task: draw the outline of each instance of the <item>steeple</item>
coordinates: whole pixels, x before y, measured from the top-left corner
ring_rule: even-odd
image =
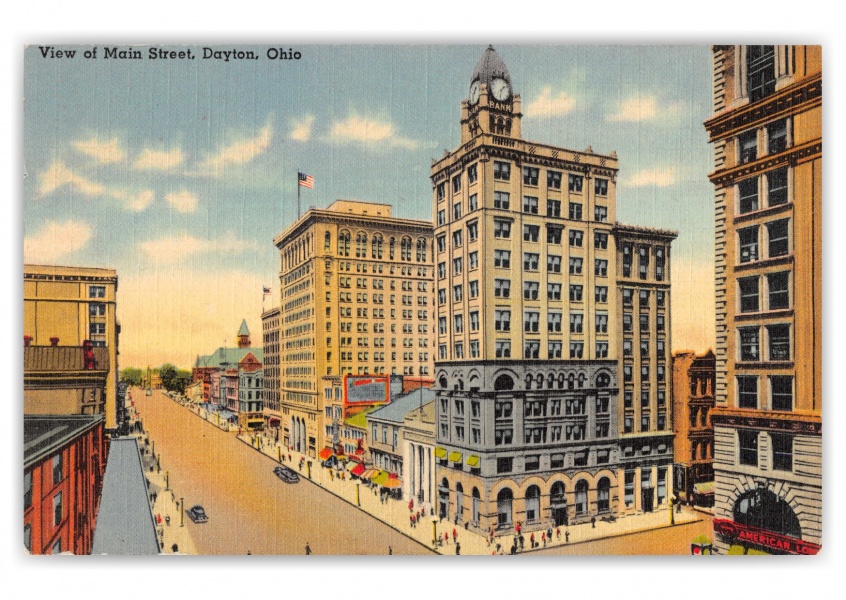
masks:
[[[250,333],[245,319],[244,319],[239,329],[238,334],[238,348],[247,348],[251,346]]]
[[[471,77],[470,84],[478,80],[479,82],[490,86],[493,79],[498,77],[503,79],[511,86],[511,78],[507,67],[492,45],[488,46],[476,66]]]
[[[521,138],[521,97],[513,93],[512,80],[507,67],[491,44],[483,53],[471,75],[467,101],[462,102],[462,132],[461,142],[465,143],[476,136],[487,133],[501,136]]]

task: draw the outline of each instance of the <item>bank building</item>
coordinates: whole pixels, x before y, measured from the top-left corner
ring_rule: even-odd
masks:
[[[467,98],[461,102],[461,144],[431,164],[435,225],[435,315],[437,319],[435,368],[436,473],[435,514],[478,531],[513,532],[518,524],[526,531],[667,508],[672,466],[672,405],[669,397],[670,349],[670,247],[676,233],[616,223],[617,155],[567,149],[523,139],[521,103],[505,63],[491,46],[484,52],[470,78]]]

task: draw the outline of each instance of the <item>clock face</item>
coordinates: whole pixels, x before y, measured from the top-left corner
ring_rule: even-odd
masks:
[[[507,99],[510,95],[510,89],[508,83],[504,79],[500,78],[494,78],[491,84],[492,93],[495,99],[499,101],[503,101]]]
[[[469,100],[470,104],[475,104],[478,102],[480,95],[480,85],[479,81],[475,81],[470,85],[469,96]]]

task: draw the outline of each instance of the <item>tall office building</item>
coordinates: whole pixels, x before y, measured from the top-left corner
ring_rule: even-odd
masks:
[[[266,431],[278,439],[281,422],[280,395],[280,310],[278,306],[269,309],[262,313],[262,337],[264,356],[263,368],[264,372],[263,385],[264,410],[266,423]]]
[[[280,402],[284,443],[315,458],[324,439],[323,378],[349,374],[431,376],[433,365],[432,337],[434,318],[432,243],[433,229],[431,222],[392,217],[390,205],[354,201],[338,200],[325,209],[311,209],[274,239],[280,254],[281,301],[280,306]]]
[[[714,145],[715,171],[708,176],[715,186],[716,282],[716,394],[712,418],[715,442],[715,550],[722,553],[817,553],[821,541],[822,461],[821,424],[822,401],[821,283],[822,154],[821,143],[822,99],[821,50],[819,46],[713,46],[713,117],[704,124]]]
[[[514,93],[509,70],[493,48],[487,49],[471,75],[468,99],[461,103],[461,145],[432,164],[437,305],[436,412],[437,512],[483,530],[543,527],[587,520],[598,515],[650,509],[660,502],[653,488],[665,480],[672,461],[672,435],[664,380],[669,362],[669,246],[675,233],[616,224],[617,154],[601,155],[590,149],[575,151],[522,139],[520,96]],[[652,340],[626,390],[638,388],[641,426],[623,435],[623,422],[636,413],[619,402],[624,342],[632,343]],[[634,273],[623,273],[624,252],[643,257]],[[624,291],[642,303],[637,314],[626,308]],[[637,338],[624,325],[625,315],[641,324]]]
[[[118,284],[116,271],[109,269],[57,266],[24,265],[24,334],[26,342],[34,346],[81,347],[87,339],[94,348],[107,348],[108,360],[99,360],[100,364],[108,364],[108,373],[106,378],[104,411],[106,432],[114,431],[118,423],[118,344],[120,328],[116,315],[116,295]],[[59,350],[49,356],[59,356]]]

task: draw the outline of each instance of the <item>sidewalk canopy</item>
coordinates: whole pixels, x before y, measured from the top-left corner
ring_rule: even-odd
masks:
[[[221,418],[222,419],[227,420],[231,422],[237,422],[237,415],[235,415],[235,414],[225,410],[222,410],[218,412]]]
[[[360,476],[364,473],[366,469],[364,464],[359,463],[350,471],[352,475],[359,476]]]
[[[325,460],[332,456],[333,454],[332,450],[328,448],[324,448],[319,452],[318,456],[321,460]]]
[[[382,485],[389,480],[389,473],[380,470],[377,474],[373,476],[371,480],[374,484],[378,485]]]
[[[449,453],[449,461],[455,463],[461,463],[462,461],[462,453],[456,451]]]
[[[436,447],[435,452],[435,457],[439,459],[444,459],[446,456],[447,452],[445,448],[440,447]]]
[[[475,468],[479,466],[479,463],[480,459],[478,456],[474,455],[470,455],[465,463],[469,466]]]
[[[713,481],[708,482],[698,483],[694,485],[694,494],[705,495],[714,494],[715,489],[715,485]]]
[[[382,487],[392,489],[398,488],[402,486],[401,480],[394,478],[389,478],[382,483],[381,482]]]
[[[374,477],[379,473],[379,469],[366,469],[360,476],[361,479],[370,479]]]

